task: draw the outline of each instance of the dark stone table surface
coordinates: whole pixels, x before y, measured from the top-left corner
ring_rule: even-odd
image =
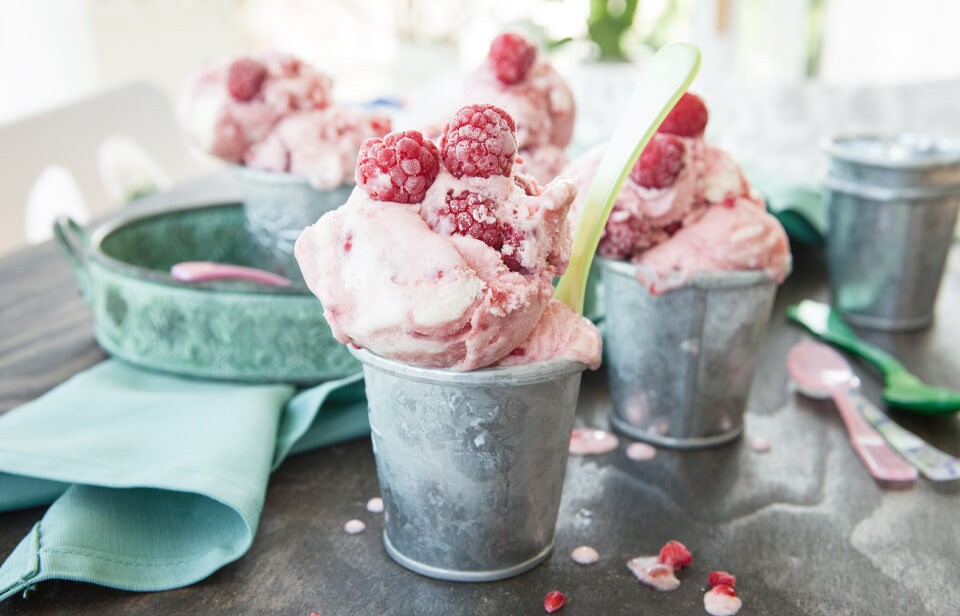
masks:
[[[624,456],[625,438],[614,453],[593,457],[570,457],[553,556],[535,570],[505,582],[478,584],[444,583],[415,575],[391,561],[380,543],[381,516],[365,512],[364,503],[378,492],[370,441],[363,439],[292,457],[272,477],[258,534],[248,554],[199,583],[177,590],[140,594],[69,582],[45,582],[25,599],[16,596],[0,604],[0,615],[78,614],[227,614],[355,615],[543,614],[543,596],[556,588],[569,596],[563,615],[701,614],[707,572],[720,568],[737,574],[743,615],[960,614],[960,488],[935,486],[922,478],[908,490],[884,490],[869,477],[848,444],[843,425],[830,404],[802,398],[790,391],[784,367],[785,353],[806,334],[783,320],[784,307],[803,298],[826,298],[824,261],[818,251],[800,250],[795,255],[795,272],[780,290],[749,403],[745,437],[727,446],[695,452],[660,451],[652,461],[636,462]],[[44,244],[0,259],[0,413],[24,403],[106,357],[95,342],[91,313],[79,297],[71,269],[52,244]],[[932,383],[960,388],[960,251],[952,251],[933,328],[915,334],[865,334]],[[665,541],[676,538],[692,548],[695,563],[680,574],[683,585],[673,593],[658,593],[637,583],[624,564],[634,556],[655,553]],[[960,417],[928,418],[893,413],[895,419],[947,452],[960,456]],[[603,370],[584,376],[577,424],[604,427],[609,403]],[[35,509],[0,514],[0,558],[5,558],[44,511]],[[150,200],[182,201],[232,194],[230,183],[205,181]],[[569,551],[583,543],[599,550],[600,563],[586,567],[573,563]],[[367,521],[368,531],[354,537],[342,532],[343,522],[356,516]],[[857,365],[871,399],[879,400],[876,375]],[[768,439],[772,450],[758,454],[747,445],[754,436]]]

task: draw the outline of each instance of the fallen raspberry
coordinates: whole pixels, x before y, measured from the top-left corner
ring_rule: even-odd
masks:
[[[742,601],[736,594],[732,587],[724,585],[719,585],[712,588],[704,594],[704,608],[712,616],[734,616],[742,606]]]
[[[708,120],[708,111],[702,99],[698,96],[689,92],[685,92],[657,130],[663,133],[668,133],[685,137],[697,137],[703,134]]]
[[[490,46],[489,55],[490,64],[498,80],[506,84],[513,84],[522,80],[534,63],[537,52],[536,46],[524,37],[513,33],[504,33],[494,39]]]
[[[630,178],[639,185],[648,188],[663,188],[673,185],[677,177],[684,167],[685,146],[681,140],[673,135],[656,133],[641,153],[639,159],[630,172]]]
[[[374,200],[404,203],[421,203],[426,191],[434,182],[439,172],[439,157],[437,147],[417,131],[392,132],[381,138],[367,139],[360,148],[355,176],[357,184]]]
[[[476,104],[461,108],[445,127],[441,136],[440,147],[444,163],[451,174],[457,177],[465,176],[486,178],[498,175],[506,176],[510,175],[517,148],[516,135],[516,125],[512,117],[504,110],[489,104]]]
[[[731,588],[735,587],[736,583],[736,578],[732,574],[722,571],[713,571],[708,576],[708,585],[712,587],[722,585],[728,586]]]
[[[554,613],[564,606],[566,598],[562,592],[558,591],[549,591],[544,598],[544,608],[547,613]]]
[[[228,68],[227,87],[228,91],[233,98],[240,101],[249,101],[259,92],[267,76],[267,68],[259,62],[246,58],[241,58],[233,62]]]
[[[659,562],[669,566],[676,570],[678,570],[690,565],[693,559],[691,554],[684,544],[675,540],[671,540],[662,547],[659,554]]]
[[[658,558],[654,556],[644,556],[634,558],[627,562],[627,566],[640,582],[657,590],[665,592],[676,590],[680,585],[680,581],[676,576],[672,567],[658,562]]]

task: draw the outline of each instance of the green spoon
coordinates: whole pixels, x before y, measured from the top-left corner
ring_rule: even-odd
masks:
[[[843,320],[838,313],[825,304],[808,300],[787,308],[787,317],[798,323],[823,340],[859,356],[876,366],[883,375],[885,382],[883,398],[888,405],[921,414],[930,415],[948,415],[960,411],[960,392],[928,385],[912,374],[895,358],[887,352],[861,340]]]
[[[641,153],[669,112],[692,82],[700,66],[700,51],[695,47],[685,43],[671,43],[660,49],[642,70],[627,107],[627,111],[620,119],[585,197],[583,210],[575,230],[569,266],[559,281],[554,296],[565,303],[578,314],[582,314],[588,273],[602,232],[622,184]]]

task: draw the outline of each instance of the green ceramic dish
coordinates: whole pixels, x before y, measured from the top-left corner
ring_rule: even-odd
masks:
[[[237,203],[126,211],[88,233],[73,221],[63,217],[55,226],[55,237],[74,266],[82,295],[93,309],[97,341],[109,354],[142,367],[194,377],[256,382],[314,383],[355,373],[360,367],[343,345],[334,339],[324,319],[319,301],[304,288],[277,289],[244,282],[181,283],[168,274],[172,265],[184,261],[212,261],[250,265],[250,238],[244,227],[243,207]]]

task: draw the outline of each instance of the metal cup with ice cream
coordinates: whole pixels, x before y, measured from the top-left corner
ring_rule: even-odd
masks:
[[[256,53],[215,63],[201,69],[188,83],[182,99],[182,120],[190,140],[204,151],[232,164],[241,186],[252,253],[250,263],[298,282],[302,279],[293,254],[293,246],[301,230],[344,202],[353,186],[353,171],[357,153],[365,138],[383,136],[390,128],[389,118],[354,107],[331,103],[332,82],[329,77],[293,56],[277,53]]]
[[[515,173],[516,125],[507,112],[491,105],[472,105],[462,108],[446,126],[438,146],[415,131],[396,132],[364,143],[357,161],[357,186],[345,204],[304,230],[296,244],[296,255],[308,287],[318,296],[334,335],[363,363],[378,474],[387,514],[384,540],[387,551],[400,564],[423,575],[455,581],[488,581],[520,574],[546,558],[552,546],[581,371],[600,365],[600,334],[592,324],[553,297],[553,279],[566,269],[570,246],[567,212],[576,190],[563,178],[544,185]]]
[[[730,155],[704,141],[703,132],[707,122],[707,109],[698,96],[687,93],[681,98],[645,148],[622,185],[599,242],[597,261],[602,272],[606,343],[605,360],[613,403],[609,418],[614,428],[628,436],[667,447],[694,448],[718,445],[734,439],[743,431],[743,416],[761,342],[777,286],[791,269],[787,236],[777,220],[771,216]],[[566,171],[580,187],[590,184],[603,154],[598,148],[577,160]]]

